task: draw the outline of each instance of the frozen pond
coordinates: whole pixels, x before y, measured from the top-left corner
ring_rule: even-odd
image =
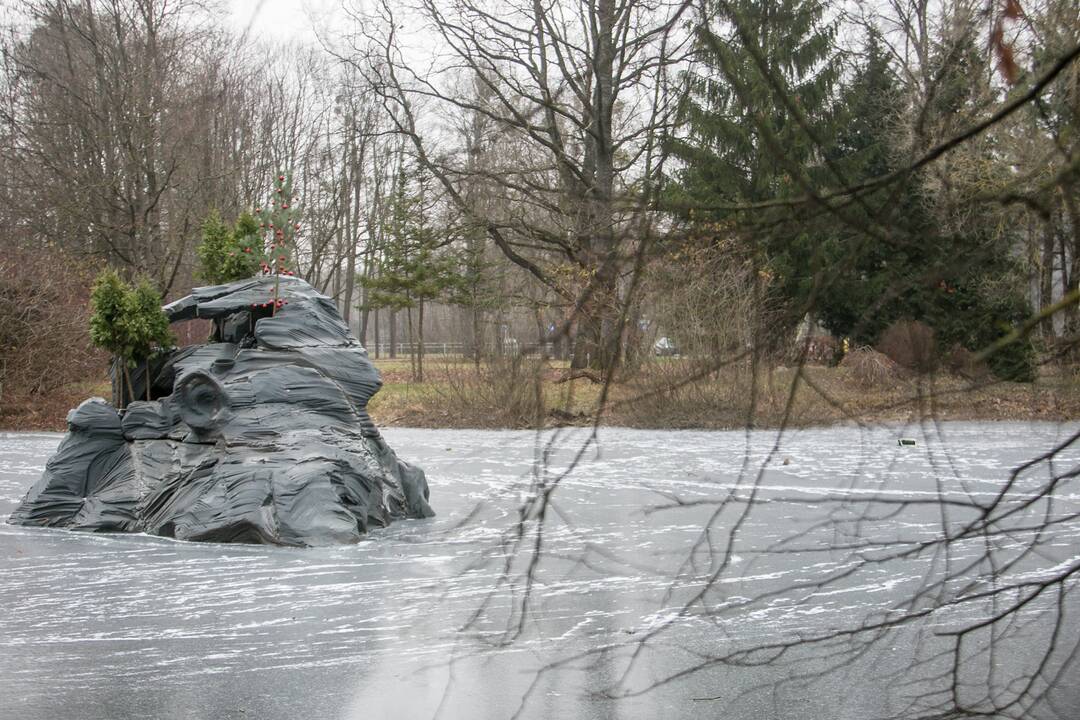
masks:
[[[0,525],[0,718],[108,720],[155,718],[546,718],[865,718],[915,715],[958,699],[976,709],[1007,705],[1001,716],[1080,717],[1080,673],[1068,657],[1077,647],[1080,607],[1074,587],[1080,561],[1080,443],[1068,444],[1080,424],[947,424],[923,427],[823,429],[776,433],[604,430],[570,474],[562,474],[588,432],[560,434],[543,464],[550,433],[389,429],[384,434],[400,456],[427,470],[436,519],[399,522],[356,546],[304,550],[251,546],[190,544],[141,536],[105,536]],[[39,474],[59,434],[0,434],[0,520],[5,518]],[[1010,471],[1061,445],[1062,449],[1010,478]],[[899,436],[917,438],[916,447],[898,447]],[[1005,620],[979,629],[980,620],[999,615]],[[547,506],[536,495],[556,486]]]

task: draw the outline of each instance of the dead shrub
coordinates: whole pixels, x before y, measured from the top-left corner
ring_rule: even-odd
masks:
[[[544,362],[515,355],[485,359],[478,367],[470,365],[447,366],[445,373],[445,381],[438,386],[433,401],[443,405],[438,411],[457,420],[459,424],[474,427],[536,427],[544,423],[545,407],[543,389]]]
[[[819,365],[832,366],[840,352],[840,341],[829,335],[817,335],[788,342],[784,347],[783,353],[775,359],[781,364],[789,366],[798,365],[801,359],[806,365]],[[803,355],[805,350],[805,359]]]
[[[688,238],[686,242],[677,244],[677,250],[662,255],[650,264],[644,278],[643,295],[649,299],[647,309],[651,322],[647,337],[647,352],[652,355],[653,345],[661,336],[673,339],[681,355],[696,357],[720,357],[738,354],[753,343],[769,344],[763,330],[772,326],[769,306],[761,300],[761,279],[752,260],[738,244],[717,242],[712,236],[705,238]]]
[[[920,373],[931,373],[937,366],[937,354],[934,330],[920,321],[903,320],[895,322],[884,331],[877,345],[877,350],[886,355],[898,365],[906,369]]]
[[[641,427],[695,428],[700,427],[738,427],[747,421],[752,395],[749,389],[754,381],[748,362],[739,362],[710,370],[708,363],[692,359],[670,361],[647,363],[646,370],[625,387],[626,395],[615,407],[619,424]]]
[[[863,346],[850,351],[844,357],[840,364],[841,367],[847,369],[854,380],[865,388],[883,387],[893,384],[898,377],[900,371],[898,365],[886,355],[867,346]]]
[[[944,365],[950,372],[964,378],[982,380],[990,378],[990,372],[986,365],[977,361],[974,353],[958,344],[954,344],[944,358]]]
[[[90,287],[93,281],[93,271],[56,249],[43,250],[16,248],[5,251],[0,260],[0,396],[7,403],[41,397],[73,383],[103,377],[107,358],[90,343],[88,327]]]

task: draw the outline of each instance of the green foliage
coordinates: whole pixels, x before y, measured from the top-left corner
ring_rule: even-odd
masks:
[[[999,338],[1030,313],[1011,250],[1015,237],[975,218],[958,224],[959,231],[942,226],[927,180],[916,172],[828,211],[801,212],[785,207],[733,215],[718,208],[805,194],[807,188],[855,187],[896,170],[894,137],[907,109],[883,42],[875,32],[868,33],[860,63],[834,99],[838,70],[833,44],[834,28],[823,21],[823,5],[816,0],[738,0],[715,9],[715,21],[698,35],[699,68],[686,76],[689,91],[681,112],[687,135],[671,143],[671,151],[683,163],[667,199],[687,209],[684,216],[695,235],[727,239],[742,245],[767,280],[767,295],[789,327],[811,308],[830,331],[859,345],[874,345],[887,327],[899,320],[919,320],[933,327],[941,352],[957,344],[976,352]],[[979,53],[970,42],[959,42],[931,60],[942,68],[938,91],[929,110],[936,125],[974,121],[984,98],[970,76],[980,74]],[[1034,377],[1030,342],[1011,344],[988,362],[998,377],[1020,380]]]
[[[258,235],[258,222],[248,213],[243,213],[238,219],[234,228],[230,229],[222,220],[217,210],[212,210],[202,224],[202,241],[197,249],[199,264],[197,274],[203,280],[212,284],[222,284],[251,277],[258,271],[261,241]]]
[[[126,336],[130,344],[129,361],[144,360],[151,356],[157,347],[166,347],[173,343],[174,339],[169,329],[169,321],[162,309],[162,297],[145,277],[139,279],[135,286],[129,290],[125,298],[125,315],[124,320]]]
[[[699,68],[683,76],[690,89],[679,115],[689,134],[672,142],[670,151],[685,164],[678,175],[673,198],[699,208],[734,202],[764,200],[791,194],[796,189],[792,169],[808,165],[815,151],[812,141],[772,85],[777,82],[814,132],[823,132],[829,125],[829,99],[840,68],[831,45],[836,28],[823,22],[824,5],[816,0],[739,0],[714,8],[714,20],[698,34]],[[715,213],[697,213],[696,220],[719,220]],[[764,72],[754,54],[759,54],[766,66]],[[776,148],[783,150],[783,163],[777,155]]]
[[[291,172],[281,171],[275,179],[274,190],[271,201],[267,207],[255,210],[253,222],[248,224],[245,219],[245,227],[254,229],[255,235],[260,241],[256,253],[256,259],[262,272],[266,274],[291,276],[295,274],[290,268],[293,241],[300,228],[299,219],[299,211],[295,208]],[[278,282],[276,278],[273,294],[263,306],[269,306],[275,314],[287,301],[279,297]]]
[[[103,271],[97,278],[92,289],[91,298],[90,337],[93,344],[116,356],[124,356],[129,346],[126,333],[126,327],[123,321],[128,288],[116,271],[110,268]]]
[[[213,284],[221,284],[249,278],[259,273],[293,275],[290,265],[292,245],[300,227],[298,210],[294,207],[293,190],[291,173],[283,172],[276,177],[270,202],[263,208],[256,209],[254,213],[242,212],[231,229],[224,223],[216,210],[211,211],[202,225],[203,239],[197,250],[199,261],[198,277]],[[276,287],[274,294],[266,304],[276,309],[285,303],[278,299]]]
[[[385,256],[379,276],[361,279],[362,284],[368,288],[368,300],[362,309],[372,309],[385,308],[395,310],[416,307],[417,303],[434,300],[447,294],[459,286],[461,280],[456,259],[446,254],[436,254],[431,244],[419,244],[411,247],[396,249]]]
[[[289,268],[291,250],[296,234],[299,230],[299,213],[294,204],[292,176],[290,172],[281,172],[275,179],[274,188],[271,201],[267,207],[255,210],[253,219],[257,221],[256,233],[261,233],[265,240],[260,245],[260,252],[257,262],[261,264],[263,271],[275,274],[293,274]]]
[[[235,240],[241,247],[250,247],[254,250],[262,247],[262,240],[260,232],[259,222],[249,211],[243,211],[238,217],[232,230],[232,235]]]
[[[415,307],[420,303],[450,296],[463,289],[465,280],[459,269],[460,265],[458,258],[449,252],[440,252],[438,237],[425,213],[423,184],[416,188],[410,188],[407,174],[402,169],[397,176],[386,237],[389,241],[384,249],[379,275],[370,277],[361,277],[360,282],[368,290],[367,301],[360,309],[380,309],[401,310]]]
[[[824,4],[816,0],[736,0],[713,7],[713,21],[697,32],[698,64],[684,75],[689,91],[680,109],[680,120],[687,134],[670,142],[671,154],[683,163],[667,192],[667,202],[687,209],[684,215],[695,235],[733,238],[767,280],[764,303],[791,310],[778,316],[779,326],[792,327],[799,321],[819,260],[823,231],[782,209],[733,215],[719,207],[772,200],[805,193],[802,182],[820,182],[823,173],[814,137],[827,137],[833,130],[832,93],[839,74],[839,59],[834,50],[835,25],[824,21]]]
[[[169,346],[173,341],[167,317],[161,308],[161,296],[146,278],[141,278],[134,287],[124,282],[114,270],[108,268],[97,277],[91,296],[90,338],[95,345],[124,360],[129,367],[134,367],[136,363],[149,357],[157,347]]]
[[[831,271],[817,290],[816,309],[824,325],[834,334],[850,338],[855,345],[875,345],[887,327],[899,320],[920,320],[934,329],[939,353],[958,345],[975,352],[991,344],[1030,315],[1022,277],[1009,249],[1015,238],[973,221],[965,223],[964,232],[949,232],[939,227],[929,209],[933,204],[923,191],[924,179],[914,172],[901,182],[861,198],[861,202],[846,209],[846,223],[831,221],[821,234],[821,263]],[[866,41],[864,59],[842,93],[839,104],[842,118],[827,155],[853,185],[892,172],[890,138],[903,107],[896,91],[897,81],[877,35],[871,32]],[[1034,379],[1034,352],[1029,340],[1010,345],[989,360],[990,369],[1000,378],[1022,381]],[[941,100],[952,114],[970,103],[956,90],[958,83],[949,83],[949,98]]]

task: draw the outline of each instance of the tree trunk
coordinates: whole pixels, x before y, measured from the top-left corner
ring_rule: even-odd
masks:
[[[123,358],[123,366],[124,378],[128,389],[122,398],[122,408],[126,410],[129,400],[134,398],[134,391],[127,359]]]
[[[547,346],[547,332],[542,309],[538,305],[534,310],[534,319],[537,329],[537,355],[542,358],[547,358],[548,354],[546,350]]]
[[[376,310],[373,315],[374,319],[374,333],[375,355],[376,359],[380,358],[380,313]]]
[[[591,368],[599,371],[606,376],[618,366],[619,358],[619,313],[617,291],[617,274],[612,261],[601,265],[595,276],[595,284],[590,296],[582,305],[576,325],[576,333],[574,337],[574,349],[571,367],[577,369]]]
[[[417,382],[424,382],[423,370],[424,350],[424,303],[422,299],[418,302],[418,338],[419,342],[416,353],[417,359]]]
[[[389,342],[390,346],[389,351],[389,359],[396,359],[397,355],[397,324],[397,311],[391,311],[389,314]]]
[[[1075,292],[1080,286],[1080,207],[1069,185],[1064,185],[1061,189],[1072,232],[1071,243],[1062,232],[1062,262],[1063,278],[1067,280],[1063,288],[1065,293]],[[1067,309],[1065,317],[1066,335],[1073,336],[1080,332],[1080,304],[1072,302]],[[1066,278],[1063,270],[1068,266],[1068,273]]]
[[[416,362],[416,347],[413,323],[413,318],[412,307],[406,309],[408,335],[410,370],[414,380],[416,380],[417,371]]]
[[[120,371],[120,364],[119,356],[112,355],[112,368],[116,369],[112,374],[112,404],[117,409],[121,408],[123,400],[123,387],[124,379],[122,373],[117,377],[116,373]]]
[[[359,338],[362,345],[367,346],[367,337],[370,319],[370,310],[367,306],[369,297],[367,285],[361,284],[361,308],[362,306],[360,321]],[[365,252],[364,269],[365,277],[368,277],[370,262]],[[377,339],[376,341],[376,349],[377,347]]]
[[[1039,274],[1039,310],[1045,308],[1053,303],[1054,238],[1054,228],[1049,225],[1043,225],[1043,231]],[[1042,324],[1042,333],[1044,338],[1051,339],[1056,335],[1053,317],[1047,317]]]
[[[642,358],[643,332],[641,327],[642,313],[642,296],[639,292],[636,297],[631,300],[633,304],[629,313],[629,317],[626,328],[624,330],[625,340],[622,344],[623,356],[623,362],[626,367],[635,371],[640,365]]]
[[[582,304],[572,368],[591,367],[607,377],[619,363],[618,281],[619,271],[618,244],[614,230],[613,194],[615,167],[613,136],[616,12],[614,0],[598,0],[595,10],[597,26],[594,44],[596,79],[591,100],[592,118],[584,166],[589,172],[590,185],[585,188],[584,226],[578,231],[586,246],[586,270],[592,274],[588,299]]]
[[[358,182],[355,164],[355,119],[351,117],[346,129],[347,150],[344,154],[344,164],[342,176],[344,213],[342,228],[342,247],[346,256],[346,265],[344,283],[344,300],[342,314],[345,325],[351,329],[352,298],[354,290],[356,255],[356,237],[353,231],[353,221],[354,213],[350,184]],[[358,206],[355,212],[359,214]]]
[[[482,348],[482,336],[481,313],[478,307],[474,304],[472,311],[472,318],[473,353],[474,366],[478,372],[480,368]]]

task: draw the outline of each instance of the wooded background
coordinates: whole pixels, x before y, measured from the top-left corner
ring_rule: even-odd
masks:
[[[219,5],[193,0],[33,0],[8,8],[3,31],[0,109],[0,355],[5,385],[42,391],[100,368],[84,337],[86,287],[106,264],[130,278],[146,275],[168,300],[199,284],[196,252],[207,216],[216,211],[227,222],[265,202],[278,172],[291,172],[302,224],[290,266],[333,299],[365,345],[444,343],[471,358],[540,349],[603,375],[637,366],[659,337],[669,337],[684,356],[706,358],[711,370],[734,361],[775,364],[810,358],[838,364],[849,350],[871,347],[910,367],[987,368],[997,378],[1030,381],[1043,363],[1068,360],[1080,326],[1080,198],[1077,194],[1080,10],[1073,0],[903,0],[834,4],[810,0],[608,0],[344,2],[332,27],[322,29],[317,40],[269,41],[221,23]],[[1019,328],[1014,341],[984,351]]]

